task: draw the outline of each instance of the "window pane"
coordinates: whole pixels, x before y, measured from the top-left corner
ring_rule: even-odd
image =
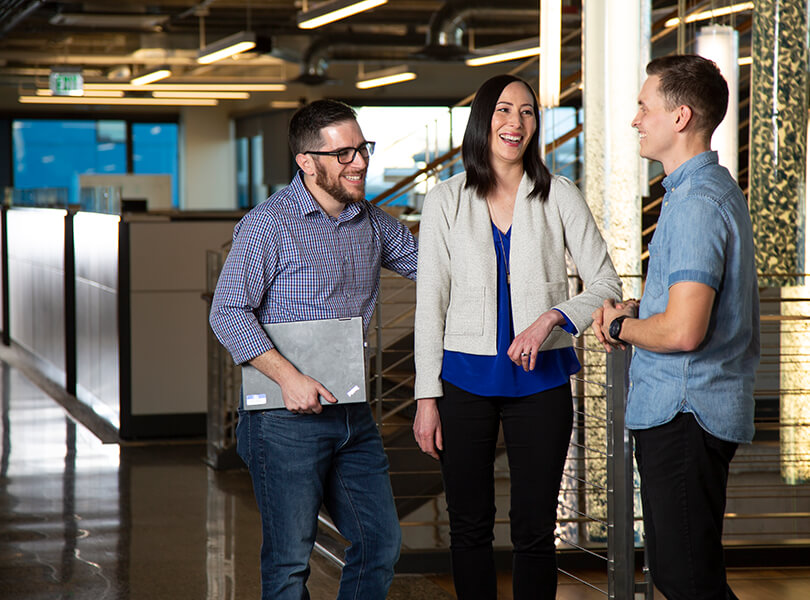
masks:
[[[64,120],[28,120],[22,119],[13,121],[14,186],[19,189],[54,188],[66,190],[71,203],[79,203],[78,174],[117,174],[126,172],[126,145],[122,140],[120,132],[125,130],[124,121]]]
[[[268,190],[264,180],[263,136],[261,134],[251,138],[251,160],[252,170],[251,174],[252,184],[252,204],[257,205],[264,201],[268,196]]]
[[[250,208],[249,177],[249,172],[250,168],[249,161],[249,138],[243,137],[236,140],[236,170],[237,192],[237,206],[240,208]]]
[[[133,123],[132,127],[133,147],[133,169],[135,174],[168,174],[172,176],[172,207],[179,208],[178,175],[178,126],[174,123]]]
[[[366,195],[370,200],[391,187],[400,180],[414,173],[459,143],[457,131],[463,132],[469,108],[451,110],[447,107],[362,107],[357,109],[359,122],[367,139],[377,143],[374,155],[370,159],[366,185]],[[431,180],[419,184],[409,192],[393,200],[392,204],[419,207],[426,191],[435,181]],[[460,165],[452,169],[446,169],[440,176],[441,180],[463,169]]]

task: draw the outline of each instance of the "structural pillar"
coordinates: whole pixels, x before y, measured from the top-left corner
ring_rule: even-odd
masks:
[[[607,243],[612,260],[622,279],[624,298],[639,297],[641,292],[641,202],[647,174],[639,155],[638,135],[631,125],[650,52],[650,0],[593,0],[583,3],[583,91],[585,159],[584,163],[585,197]],[[586,427],[585,479],[606,486],[604,458],[597,450],[605,447],[605,427],[595,422]],[[604,353],[593,337],[587,337],[585,382],[604,381]],[[585,415],[602,415],[605,390],[592,383],[585,383]],[[607,515],[607,497],[595,490],[586,496],[586,513],[598,517]],[[606,539],[607,533],[603,527],[592,523],[584,535],[591,540]]]
[[[805,270],[805,239],[807,103],[808,33],[807,0],[758,0],[753,16],[751,92],[750,192],[749,196],[760,285],[775,287],[803,284],[801,275]]]
[[[760,287],[779,288],[781,298],[778,335],[763,330],[763,347],[780,345],[779,384],[781,473],[785,482],[797,484],[810,479],[810,385],[802,358],[810,345],[810,329],[802,324],[810,304],[805,300],[808,292],[804,275],[807,271],[807,212],[808,40],[808,0],[758,0],[753,19],[752,42],[750,176],[749,198]]]

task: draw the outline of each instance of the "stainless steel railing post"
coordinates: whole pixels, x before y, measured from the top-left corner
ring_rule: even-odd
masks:
[[[632,442],[629,431],[625,427],[624,413],[628,386],[628,373],[631,351],[628,347],[626,350],[614,350],[608,355],[606,365],[608,434],[607,439],[608,452],[607,465],[608,505],[608,598],[620,600],[633,600],[635,592],[634,504]]]

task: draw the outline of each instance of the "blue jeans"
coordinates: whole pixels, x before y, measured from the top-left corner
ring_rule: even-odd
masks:
[[[309,600],[306,584],[309,574],[309,560],[317,532],[317,518],[322,502],[340,532],[352,544],[347,550],[337,600],[384,600],[391,583],[401,544],[401,534],[388,473],[388,462],[369,406],[365,403],[324,407],[319,415],[294,414],[284,409],[248,412],[240,411],[237,433],[237,450],[249,468],[261,517],[263,538],[261,554],[262,600]]]

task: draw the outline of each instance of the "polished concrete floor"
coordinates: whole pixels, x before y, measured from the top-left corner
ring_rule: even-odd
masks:
[[[204,449],[202,442],[118,444],[72,408],[72,413],[96,430],[97,436],[17,369],[0,362],[0,600],[165,600],[235,600],[259,598],[258,556],[260,541],[258,516],[246,471],[215,471],[203,463]],[[794,600],[810,598],[810,569],[733,572],[731,576],[741,600]],[[397,575],[388,598],[393,600],[454,599],[448,576]],[[335,598],[339,570],[325,559],[314,557],[309,587],[313,600]],[[567,600],[605,597],[563,576],[558,597]],[[501,583],[501,598],[511,598],[507,576]],[[594,581],[604,582],[604,574],[590,574]]]

